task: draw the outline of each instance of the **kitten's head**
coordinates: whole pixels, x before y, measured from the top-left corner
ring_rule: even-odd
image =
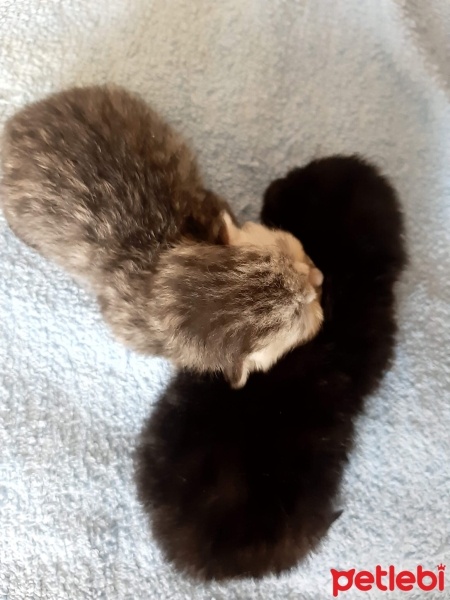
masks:
[[[252,371],[266,371],[286,353],[295,347],[304,343],[318,333],[324,316],[319,301],[321,277],[315,277],[314,270],[306,261],[302,262],[285,248],[286,237],[277,237],[275,232],[258,227],[258,233],[269,231],[270,243],[243,243],[223,245],[181,244],[175,247],[163,258],[158,283],[158,298],[162,298],[161,311],[167,320],[167,329],[174,334],[175,362],[180,366],[202,371],[221,370],[232,386],[238,388],[244,386]],[[247,236],[255,240],[254,227],[242,228],[244,241]],[[295,252],[299,252],[300,246],[295,245]]]
[[[317,269],[310,258],[306,254],[300,241],[288,232],[279,229],[275,229],[250,221],[244,223],[242,227],[238,227],[227,211],[223,211],[221,215],[222,225],[220,236],[222,243],[237,246],[248,246],[277,251],[279,251],[291,259],[298,272],[307,276],[314,287],[320,287],[323,282],[323,275],[321,271]]]
[[[323,313],[320,301],[320,286],[312,283],[315,278],[311,273],[312,269],[302,273],[288,256],[275,251],[268,256],[263,250],[268,269],[247,257],[246,273],[242,279],[242,284],[247,290],[248,305],[236,303],[236,321],[243,334],[247,335],[250,345],[241,347],[241,352],[234,355],[232,363],[224,368],[224,374],[233,388],[240,388],[244,386],[250,374],[255,371],[268,371],[281,357],[294,348],[307,342],[317,334],[323,322]],[[246,249],[237,249],[242,257],[246,257]],[[322,277],[319,270],[320,284]]]

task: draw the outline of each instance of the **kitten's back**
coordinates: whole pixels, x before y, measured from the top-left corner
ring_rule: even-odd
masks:
[[[88,274],[95,265],[113,264],[145,249],[147,257],[158,253],[160,247],[186,233],[190,223],[195,223],[197,236],[208,236],[211,220],[218,217],[225,203],[204,190],[194,157],[180,136],[138,97],[117,86],[94,86],[67,90],[25,107],[10,119],[5,128],[2,152],[3,180],[3,208],[8,221],[17,235],[44,255],[79,275],[81,271]]]

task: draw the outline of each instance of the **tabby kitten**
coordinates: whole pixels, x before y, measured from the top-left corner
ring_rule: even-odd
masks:
[[[6,219],[17,236],[46,257],[53,260],[78,279],[86,283],[97,296],[103,316],[117,338],[138,352],[163,355],[178,365],[199,371],[222,371],[233,386],[242,387],[251,371],[268,369],[284,352],[316,335],[323,319],[317,292],[323,277],[307,258],[300,243],[286,233],[250,223],[239,229],[226,202],[205,189],[194,157],[182,138],[139,98],[120,88],[95,86],[64,91],[21,109],[6,125],[2,151],[3,182],[1,198]]]

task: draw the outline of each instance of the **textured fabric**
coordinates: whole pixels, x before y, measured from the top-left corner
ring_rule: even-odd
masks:
[[[450,10],[447,0],[225,0],[218,2],[179,0],[0,0],[0,121],[24,103],[69,85],[113,80],[139,92],[186,135],[198,153],[207,182],[231,201],[241,216],[256,216],[265,184],[291,167],[323,154],[358,151],[377,163],[392,178],[405,206],[411,264],[398,289],[400,329],[396,362],[379,392],[368,400],[366,415],[359,423],[358,441],[341,495],[344,511],[318,553],[292,573],[279,578],[203,586],[182,578],[164,563],[148,531],[145,517],[137,502],[132,475],[132,454],[140,429],[171,374],[163,360],[135,356],[113,341],[100,318],[93,300],[66,275],[15,240],[0,216],[0,598],[10,600],[83,598],[232,600],[319,599],[331,597],[330,568],[374,568],[378,564],[409,568],[420,564],[433,569],[442,561],[450,568],[450,435],[450,168]],[[370,598],[400,597],[374,590]],[[411,599],[425,597],[418,591],[404,595]],[[353,588],[343,598],[361,597]]]

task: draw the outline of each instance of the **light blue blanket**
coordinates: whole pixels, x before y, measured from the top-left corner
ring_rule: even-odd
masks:
[[[256,216],[262,191],[271,179],[314,156],[340,152],[360,152],[380,165],[398,188],[406,213],[411,264],[398,288],[400,329],[396,362],[379,392],[369,400],[343,490],[344,512],[317,554],[291,574],[272,579],[203,586],[185,580],[164,563],[148,531],[146,519],[136,500],[131,457],[140,430],[171,373],[165,361],[132,355],[112,339],[101,320],[93,299],[56,267],[46,262],[15,239],[0,216],[0,598],[4,600],[53,599],[206,600],[319,600],[331,597],[331,568],[374,568],[378,564],[409,568],[420,564],[433,569],[442,561],[450,571],[450,247],[450,4],[445,0],[7,0],[0,0],[0,122],[24,103],[71,84],[114,81],[139,92],[184,133],[197,150],[208,184],[229,199],[241,216]],[[370,598],[400,597],[373,590]],[[352,589],[341,598],[360,598],[363,594]],[[425,593],[412,591],[405,598],[423,598]]]

